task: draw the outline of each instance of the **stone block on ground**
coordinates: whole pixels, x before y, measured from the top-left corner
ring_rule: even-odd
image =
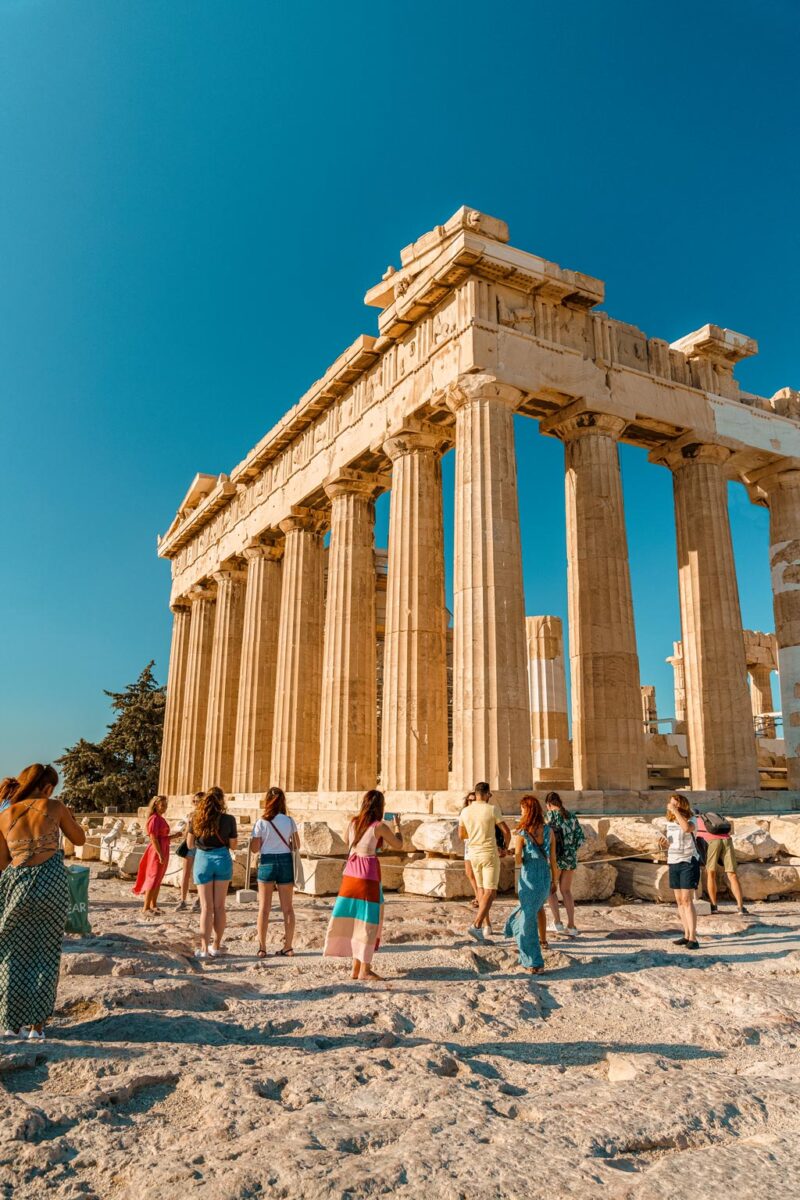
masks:
[[[774,896],[794,895],[800,892],[800,870],[796,867],[788,865],[757,863],[741,863],[737,872],[745,900],[759,900]]]
[[[81,862],[100,861],[100,843],[99,838],[88,838],[84,845],[75,847],[75,857]]]
[[[615,865],[617,873],[616,888],[623,895],[658,902],[670,902],[674,900],[673,892],[668,883],[668,867],[664,864],[629,860],[618,861]]]
[[[471,897],[473,893],[465,872],[463,861],[441,858],[424,858],[404,868],[404,891],[408,894],[446,899],[455,899]]]
[[[131,878],[135,877],[138,872],[141,861],[146,847],[142,845],[139,847],[128,850],[113,859],[116,864],[119,871],[120,875]]]
[[[384,891],[399,891],[403,889],[403,874],[408,861],[407,857],[403,855],[386,855],[380,854],[380,860],[381,878]]]
[[[442,818],[437,820],[428,820],[421,822],[411,836],[411,842],[414,848],[425,852],[446,856],[463,858],[464,844],[458,833],[458,820]]]
[[[607,862],[593,863],[580,863],[572,878],[572,893],[575,901],[592,901],[608,899],[614,892],[616,885],[617,873],[615,865]]]
[[[236,903],[240,905],[253,905],[258,903],[258,890],[241,888],[236,893]]]
[[[732,841],[738,862],[743,863],[747,862],[764,861],[776,858],[780,852],[781,846],[765,828],[755,828],[744,833],[734,832],[732,836]]]
[[[622,855],[637,854],[656,862],[664,862],[666,858],[666,851],[660,848],[659,843],[664,834],[664,822],[649,821],[635,817],[609,818],[609,828],[607,836],[608,852],[613,855]]]
[[[343,837],[338,833],[325,821],[307,820],[298,822],[298,831],[302,855],[312,857],[326,857],[347,856],[347,846]]]
[[[510,853],[500,859],[500,877],[498,891],[502,893],[515,891],[515,859],[513,853]]]
[[[345,859],[332,857],[316,858],[308,858],[303,857],[302,862],[304,877],[304,885],[301,891],[308,895],[334,895],[338,893],[345,863]]]
[[[607,848],[605,833],[600,833],[594,826],[600,822],[590,823],[583,820],[580,822],[585,838],[578,851],[578,861],[583,862],[605,854]]]
[[[784,853],[790,856],[800,856],[800,814],[780,817],[770,817],[769,822],[769,834],[783,849]]]
[[[173,849],[170,854],[169,860],[163,880],[163,885],[177,887],[181,887],[184,859],[177,855]],[[190,890],[194,891],[196,888],[190,872]],[[144,847],[141,848],[143,853]]]

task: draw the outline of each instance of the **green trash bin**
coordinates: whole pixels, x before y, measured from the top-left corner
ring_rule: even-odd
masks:
[[[67,870],[70,898],[66,927],[66,932],[86,936],[91,934],[88,909],[90,871],[88,867],[75,865],[69,865]]]

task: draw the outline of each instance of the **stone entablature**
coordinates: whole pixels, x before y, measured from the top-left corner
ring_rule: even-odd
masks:
[[[602,282],[509,246],[506,223],[465,208],[401,252],[400,270],[389,269],[365,299],[379,311],[377,337],[361,336],[229,475],[198,475],[158,549],[172,564],[172,605],[191,605],[189,629],[183,612],[175,639],[175,680],[184,680],[185,703],[176,698],[168,713],[169,778],[195,778],[214,765],[227,776],[255,770],[240,712],[235,739],[213,713],[201,732],[204,671],[226,712],[257,690],[258,664],[250,662],[241,685],[234,650],[245,609],[239,572],[248,570],[248,552],[265,543],[284,553],[280,610],[272,764],[305,771],[295,787],[311,788],[318,769],[309,760],[321,745],[320,777],[333,790],[357,788],[375,775],[377,742],[374,720],[374,609],[365,607],[373,497],[395,484],[414,522],[394,528],[387,594],[399,596],[392,573],[437,569],[442,553],[438,456],[455,445],[457,451],[453,663],[453,749],[450,788],[462,788],[484,773],[498,792],[530,787],[532,764],[524,744],[530,720],[513,425],[514,413],[534,417],[565,446],[575,779],[580,789],[646,787],[639,673],[629,581],[618,441],[643,445],[675,478],[682,630],[685,650],[686,719],[695,785],[708,789],[757,786],[751,731],[739,727],[749,704],[725,491],[727,479],[743,479],[759,503],[775,504],[774,558],[793,554],[800,441],[800,395],[784,387],[770,401],[739,390],[734,364],[758,350],[752,338],[709,324],[669,345],[597,310],[605,292]],[[447,704],[443,688],[440,586],[428,598],[417,596],[387,608],[385,685],[391,692],[398,727],[383,726],[383,745],[403,753],[402,786],[436,790],[442,786],[442,742],[427,741]],[[777,632],[783,686],[793,689],[800,670],[795,597],[783,586]],[[321,535],[329,527],[337,610],[334,614],[321,582]],[[322,701],[293,696],[300,670]],[[800,713],[791,714],[797,734],[795,777],[800,781]],[[729,716],[724,737],[714,722],[716,700]],[[726,635],[714,643],[703,635],[709,619]],[[261,607],[247,606],[247,625],[257,626]],[[308,647],[306,629],[318,640],[324,627],[324,646]],[[425,658],[433,652],[437,668],[425,676]],[[402,439],[419,434],[413,455]],[[258,601],[275,611],[277,595]]]

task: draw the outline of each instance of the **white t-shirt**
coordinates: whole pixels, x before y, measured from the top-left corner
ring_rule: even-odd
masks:
[[[251,835],[252,839],[261,839],[260,854],[273,854],[290,853],[290,848],[292,835],[297,831],[297,827],[293,819],[287,815],[279,813],[272,818],[272,823],[260,818],[256,821]],[[275,830],[278,829],[289,845],[285,844]]]
[[[689,862],[698,856],[693,837],[691,832],[685,832],[675,820],[669,820],[666,826],[666,835],[668,842],[667,863],[674,863]],[[693,832],[696,828],[696,819],[692,817],[688,821]]]

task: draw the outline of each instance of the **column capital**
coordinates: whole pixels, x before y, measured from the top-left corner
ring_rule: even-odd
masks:
[[[261,560],[278,561],[282,558],[284,550],[283,545],[275,542],[259,543],[245,547],[242,552],[242,556],[248,563],[255,560]]]
[[[443,402],[454,413],[467,404],[477,401],[492,401],[515,410],[521,405],[525,393],[510,385],[501,383],[493,376],[488,374],[460,375],[457,380],[447,385],[443,394]]]
[[[571,404],[567,411],[555,413],[540,423],[540,433],[553,435],[566,443],[587,436],[607,436],[617,442],[627,428],[627,421],[621,417],[613,414],[590,410],[575,411]]]
[[[390,430],[389,435],[383,443],[383,451],[392,462],[407,454],[416,453],[425,453],[440,454],[448,443],[448,433],[440,428],[422,421],[409,420],[394,429]]]
[[[279,529],[285,534],[300,532],[317,533],[324,529],[327,524],[327,518],[324,512],[299,506],[292,506],[289,516],[278,522]]]
[[[753,501],[768,507],[770,500],[775,493],[787,491],[800,487],[800,462],[795,459],[784,459],[755,470],[745,472],[742,477]]]
[[[389,489],[389,477],[383,473],[358,471],[354,469],[345,468],[328,478],[323,485],[325,493],[331,501],[347,495],[357,495],[372,501],[379,492]]]
[[[170,603],[170,610],[174,615],[178,615],[180,613],[187,613],[190,611],[191,601],[189,594],[179,597]]]
[[[228,566],[212,573],[212,579],[216,582],[218,586],[246,581],[246,571],[239,567]]]
[[[666,466],[674,472],[693,464],[709,464],[723,466],[730,458],[733,452],[727,447],[711,441],[700,441],[695,438],[685,437],[670,443],[665,443],[653,450],[648,457],[650,462]]]
[[[187,593],[187,599],[192,603],[203,600],[215,600],[216,588],[214,581],[214,575],[206,579],[198,581]]]

